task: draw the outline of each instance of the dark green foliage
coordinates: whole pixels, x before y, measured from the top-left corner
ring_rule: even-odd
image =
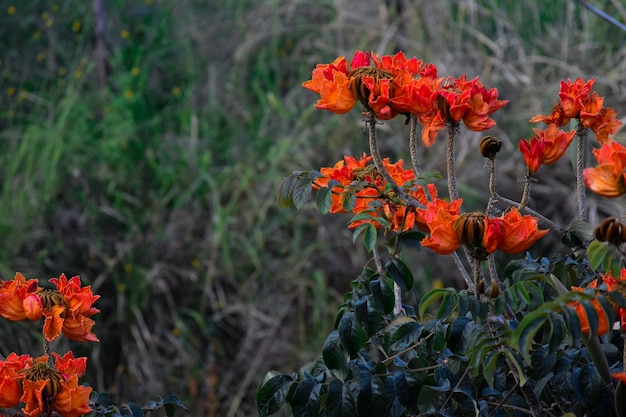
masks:
[[[417,310],[404,305],[406,314],[393,315],[393,283],[397,284],[404,294],[413,287],[412,275],[393,251],[383,267],[384,276],[366,268],[354,282],[337,316],[336,326],[324,343],[322,358],[298,372],[286,400],[296,416],[335,415],[339,416],[468,415],[507,415],[515,409],[528,409],[531,400],[543,408],[557,414],[590,412],[595,409],[612,416],[614,394],[608,367],[621,368],[621,351],[607,340],[589,336],[605,321],[614,322],[614,311],[608,297],[589,291],[568,291],[552,273],[557,270],[566,275],[570,272],[585,271],[578,279],[587,279],[586,261],[557,257],[553,260],[526,258],[511,262],[506,269],[507,277],[498,293],[491,297],[448,288],[430,290],[418,300]],[[260,391],[271,390],[280,374],[272,373],[273,377],[261,384]],[[587,330],[581,331],[581,311],[586,314]],[[260,406],[260,415],[267,416],[273,413]],[[290,384],[292,376],[282,375]]]
[[[179,410],[188,411],[179,398],[174,395],[163,397],[156,397],[142,406],[132,402],[123,403],[119,405],[113,402],[108,393],[102,393],[92,392],[89,404],[93,411],[86,416],[91,417],[142,417],[150,415],[171,417],[175,417]]]

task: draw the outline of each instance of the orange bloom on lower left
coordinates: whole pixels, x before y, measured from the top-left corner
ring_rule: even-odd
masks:
[[[30,358],[27,362],[27,366],[22,372],[23,378],[21,382],[23,393],[19,400],[24,403],[23,414],[28,417],[37,417],[41,415],[49,415],[53,410],[64,417],[77,417],[90,412],[89,398],[93,388],[78,385],[78,378],[84,374],[86,365],[86,358],[75,358],[71,351],[62,357],[55,353],[55,368],[47,365],[48,357]]]

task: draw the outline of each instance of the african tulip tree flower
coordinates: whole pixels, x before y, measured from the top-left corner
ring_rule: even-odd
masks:
[[[626,147],[614,141],[610,141],[602,145],[601,149],[594,149],[593,152],[599,165],[594,168],[586,168],[583,172],[584,181],[587,187],[596,193],[606,197],[616,197],[620,196],[626,192]]]
[[[377,54],[357,51],[349,64],[343,55],[330,64],[318,64],[313,71],[311,80],[304,82],[302,86],[321,95],[315,107],[339,114],[346,113],[352,109],[358,100],[369,110],[373,111],[378,119],[385,120],[392,119],[400,113],[408,113],[412,107],[411,98],[415,89],[407,86],[414,83],[417,76],[422,75],[430,80],[436,79],[436,68],[432,65],[423,66],[423,62],[414,57],[408,60],[401,51],[394,55],[377,56]]]
[[[23,413],[26,417],[37,417],[41,415],[49,415],[52,410],[65,417],[77,417],[90,412],[89,401],[92,388],[78,385],[78,378],[84,374],[86,367],[86,357],[74,358],[73,353],[68,351],[63,357],[54,353],[55,367],[48,366],[48,355],[37,358],[28,358],[25,366],[21,373],[22,377],[21,383],[22,393],[20,401],[24,403]]]
[[[508,253],[516,253],[526,250],[539,239],[547,234],[549,230],[539,230],[536,217],[529,216],[522,216],[516,208],[512,208],[500,217],[491,217],[479,212],[458,214],[456,201],[446,209],[445,203],[430,203],[426,210],[417,210],[429,228],[430,235],[422,240],[422,245],[440,254],[450,254],[463,245],[467,247],[471,255],[478,259],[485,259],[487,255],[498,250]]]
[[[330,213],[348,213],[343,203],[347,193],[354,192],[356,198],[353,206],[350,210],[355,216],[367,211],[371,212],[371,219],[362,219],[350,222],[349,228],[354,229],[364,223],[372,223],[377,228],[383,227],[383,223],[393,231],[405,231],[414,227],[416,220],[414,207],[409,207],[400,200],[388,183],[371,162],[372,158],[364,154],[358,159],[350,156],[346,156],[332,167],[324,167],[320,169],[321,176],[315,179],[312,187],[319,189],[334,184],[331,189],[331,200]],[[425,205],[429,198],[436,198],[437,190],[433,184],[428,184],[425,188],[420,185],[414,185],[415,173],[412,169],[404,169],[402,160],[393,163],[386,157],[383,161],[383,166],[396,185],[403,188],[406,194],[420,203]]]
[[[542,164],[550,164],[554,163],[561,158],[571,143],[575,135],[575,131],[566,132],[559,130],[555,124],[551,124],[545,130],[537,129],[533,129],[535,135],[529,140],[523,139],[520,141],[519,148],[523,155],[526,164],[531,172],[536,172]]]
[[[597,92],[593,91],[594,78],[584,82],[583,78],[578,78],[574,81],[561,81],[559,96],[560,102],[556,103],[551,114],[546,116],[537,115],[530,119],[530,122],[544,122],[548,124],[555,124],[559,127],[566,125],[573,118],[578,119],[583,127],[591,129],[594,133],[598,141],[603,144],[609,141],[609,136],[615,134],[620,129],[622,122],[617,119],[617,114],[614,109],[607,107],[603,107],[604,98],[599,96]]]
[[[430,95],[431,108],[420,116],[419,121],[423,125],[422,140],[425,146],[430,146],[434,143],[438,131],[444,128],[447,123],[455,125],[463,121],[467,128],[473,131],[483,131],[495,126],[495,121],[489,117],[493,113],[507,104],[509,100],[498,100],[498,90],[494,88],[487,90],[478,77],[468,81],[467,76],[463,75],[457,79],[451,78]]]
[[[19,403],[22,396],[21,372],[25,368],[30,357],[27,355],[23,355],[19,356],[15,353],[10,353],[4,361],[0,360],[0,408],[10,408],[14,407]]]
[[[69,280],[63,274],[58,278],[49,279],[58,289],[44,289],[38,286],[36,279],[26,280],[21,273],[17,273],[12,281],[5,281],[0,286],[0,316],[13,321],[45,319],[43,330],[46,340],[53,341],[62,331],[67,338],[78,341],[89,341],[98,342],[97,338],[91,331],[95,323],[90,317],[100,311],[91,305],[100,297],[92,294],[90,287],[81,287],[80,277],[76,276]]]
[[[596,298],[591,300],[591,304],[595,311],[598,319],[598,325],[595,336],[601,336],[607,333],[610,329],[607,317],[601,304]],[[590,325],[588,316],[584,306],[579,302],[572,304],[581,324],[581,331],[585,333],[590,333]],[[585,292],[584,288],[572,286],[572,291]],[[597,280],[593,280],[588,288],[596,288]]]

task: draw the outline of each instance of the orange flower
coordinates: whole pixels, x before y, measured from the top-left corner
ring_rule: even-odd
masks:
[[[610,329],[606,314],[600,303],[597,299],[592,299],[591,303],[595,311],[598,318],[598,327],[596,331],[596,336],[601,336],[607,333]],[[574,307],[575,311],[578,316],[581,323],[581,331],[585,333],[589,333],[590,329],[589,320],[586,311],[581,303],[577,302]],[[584,289],[579,287],[572,287],[572,291],[584,292]]]
[[[21,273],[17,273],[12,281],[3,282],[0,287],[0,315],[12,321],[17,321],[26,319],[35,320],[45,318],[43,332],[46,339],[51,342],[62,332],[70,339],[80,341],[99,341],[91,331],[95,323],[90,317],[100,311],[91,305],[100,297],[92,294],[90,287],[81,287],[80,278],[76,276],[69,280],[63,274],[58,278],[53,278],[49,281],[57,286],[56,290],[44,289],[38,286],[36,279],[26,280]]]
[[[607,292],[617,292],[623,296],[626,295],[626,268],[622,267],[619,277],[614,277],[610,271],[606,274],[600,274],[602,281],[607,287]],[[621,327],[623,331],[626,331],[626,309],[614,304],[616,316],[620,318]],[[597,280],[594,280],[594,289],[597,285]]]
[[[534,137],[529,141],[522,139],[519,144],[519,151],[523,154],[524,160],[530,172],[534,173],[538,170],[542,163],[543,159],[545,145],[545,141],[541,141],[536,137]]]
[[[561,80],[559,96],[563,110],[565,116],[571,118],[579,117],[581,109],[584,108],[592,89],[594,82],[593,78],[586,82],[581,78],[577,78],[573,83],[569,78],[567,82]]]
[[[93,295],[90,286],[82,287],[80,279],[77,275],[69,280],[61,273],[60,277],[50,279],[50,282],[57,286],[57,290],[65,299],[67,303],[65,310],[65,316],[62,323],[62,331],[65,336],[72,340],[98,342],[97,338],[91,331],[95,323],[90,317],[101,311],[91,306],[101,297],[98,295]],[[50,314],[56,317],[56,311],[53,309]],[[45,317],[48,318],[48,312]]]
[[[617,112],[611,108],[602,108],[592,119],[587,122],[592,131],[594,132],[599,143],[602,144],[606,143],[610,140],[609,136],[613,135],[619,131],[623,123],[617,119]]]
[[[561,82],[559,94],[560,102],[555,105],[551,115],[545,116],[537,115],[530,119],[531,122],[544,122],[548,124],[554,123],[559,127],[563,126],[568,123],[571,118],[577,118],[583,127],[592,129],[598,141],[602,144],[609,140],[609,136],[615,134],[620,129],[622,122],[616,119],[617,113],[612,108],[608,108],[603,107],[604,98],[599,96],[596,91],[592,91],[594,82],[593,78],[585,82],[582,78],[578,78],[573,82],[569,79]]]
[[[626,372],[614,372],[616,373],[611,373],[611,377],[626,384]]]
[[[543,122],[549,125],[554,123],[557,127],[561,127],[569,123],[570,117],[565,116],[563,106],[559,103],[556,103],[551,114],[546,116],[538,115],[533,116],[529,121],[532,123]]]
[[[27,355],[23,355],[19,356],[15,353],[11,353],[4,361],[0,361],[0,408],[11,408],[16,406],[20,401],[22,394],[21,373],[30,357]]]
[[[618,197],[626,192],[626,148],[618,143],[613,141],[608,141],[599,149],[592,150],[599,164],[596,168],[586,168],[583,172],[585,183],[590,189],[596,193],[606,197]]]
[[[419,72],[423,62],[415,58],[407,59],[403,53],[399,52],[392,56],[388,55],[380,57],[373,53],[357,51],[349,65],[344,56],[340,57],[330,64],[318,64],[313,71],[312,79],[303,83],[302,86],[319,94],[320,98],[315,107],[340,114],[350,111],[354,106],[356,101],[360,101],[367,109],[375,112],[377,119],[388,120],[398,115],[398,111],[392,104],[396,88],[401,87],[401,83],[410,83]],[[429,74],[433,73],[430,66],[425,71]]]
[[[11,281],[3,281],[0,287],[0,316],[13,321],[20,321],[25,319],[34,320],[40,319],[43,315],[41,302],[36,292],[41,289],[38,285],[37,279],[32,279],[26,280],[24,276],[18,272]]]
[[[550,230],[538,230],[538,218],[528,215],[522,216],[517,209],[513,207],[499,218],[487,218],[487,226],[484,241],[484,245],[488,253],[494,252],[496,248],[506,253],[516,253],[524,251],[534,244],[538,240],[547,234]]]
[[[559,130],[555,124],[550,124],[545,130],[537,129],[533,129],[535,136],[529,141],[523,139],[520,141],[519,148],[523,155],[530,172],[536,172],[542,164],[552,164],[561,158],[571,143],[575,135],[576,131],[564,132]]]
[[[419,222],[427,225],[430,235],[422,240],[422,245],[440,254],[451,254],[462,244],[466,246],[472,256],[478,259],[484,259],[487,255],[498,249],[508,253],[516,253],[526,250],[540,238],[547,234],[549,230],[538,230],[537,219],[531,216],[522,216],[517,209],[513,208],[498,218],[489,217],[481,213],[469,213],[459,214],[460,199],[450,204],[438,200],[428,204],[426,210],[417,210]]]
[[[344,156],[344,159],[339,161],[332,167],[324,167],[320,169],[322,176],[317,178],[313,183],[313,187],[317,189],[325,187],[328,187],[329,181],[334,180],[340,183],[340,185],[335,185],[331,190],[332,194],[331,198],[332,202],[330,209],[330,213],[347,213],[343,207],[342,202],[342,194],[343,188],[351,184],[356,179],[356,175],[355,171],[359,172],[364,170],[370,162],[372,158],[364,153],[359,159],[349,156]]]
[[[495,126],[495,121],[489,117],[493,113],[507,104],[509,100],[497,100],[498,92],[496,88],[487,90],[477,77],[472,80],[467,80],[467,76],[463,75],[457,79],[451,78],[441,87],[431,95],[431,109],[420,116],[419,120],[423,126],[422,135],[422,140],[425,146],[430,146],[434,143],[437,133],[448,123],[457,124],[463,121],[468,129],[475,131],[483,131]]]
[[[457,250],[461,246],[461,241],[454,226],[459,216],[460,207],[462,200],[456,200],[452,203],[448,203],[440,199],[437,199],[427,204],[426,209],[417,209],[418,218],[417,222],[427,227],[430,234],[420,241],[422,246],[427,247],[439,254],[445,255],[450,254]]]
[[[23,413],[28,417],[37,417],[42,414],[49,415],[52,410],[65,417],[77,417],[90,412],[89,399],[92,388],[78,385],[78,377],[85,373],[86,358],[74,358],[73,353],[69,352],[62,357],[55,354],[56,368],[47,366],[47,355],[35,359],[30,358],[27,366],[23,371],[22,389],[23,393],[20,399],[24,404]]]

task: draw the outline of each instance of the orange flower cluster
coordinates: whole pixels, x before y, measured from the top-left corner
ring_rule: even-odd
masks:
[[[321,95],[315,107],[340,114],[350,111],[358,100],[368,109],[375,112],[377,119],[388,120],[400,114],[416,114],[424,128],[422,132],[422,141],[428,147],[434,143],[438,131],[442,129],[446,123],[457,124],[462,120],[470,130],[481,131],[491,128],[496,124],[489,116],[509,102],[505,100],[497,100],[498,92],[495,88],[487,90],[477,78],[470,80],[464,75],[457,79],[450,77],[444,85],[444,78],[437,78],[437,68],[432,64],[426,64],[414,57],[408,60],[401,51],[392,56],[388,55],[379,57],[375,54],[357,51],[349,65],[344,56],[338,57],[332,64],[318,64],[312,74],[312,79],[303,83],[304,87]]]
[[[561,158],[571,143],[575,135],[575,131],[566,132],[559,130],[556,124],[550,124],[545,130],[537,129],[533,129],[535,135],[530,140],[522,139],[519,144],[519,148],[522,154],[530,172],[536,172],[541,165],[554,163]]]
[[[4,361],[0,361],[0,407],[9,408],[15,407],[20,403],[24,404],[22,411],[26,417],[38,417],[51,409],[64,417],[76,417],[91,412],[89,405],[89,398],[93,388],[78,385],[78,378],[84,374],[86,369],[86,357],[75,358],[71,351],[62,356],[54,353],[54,367],[48,366],[48,356],[33,358],[28,355],[19,356],[12,352]]]
[[[622,122],[616,119],[617,113],[614,109],[607,107],[603,107],[603,102],[604,98],[599,96],[597,92],[593,91],[594,78],[585,81],[581,78],[577,78],[573,83],[569,78],[567,82],[561,80],[559,95],[560,101],[556,103],[551,114],[546,116],[541,115],[537,115],[530,119],[530,122],[543,122],[561,127],[569,123],[570,119],[578,119],[584,128],[590,128],[595,134],[597,139],[601,144],[605,143],[609,140],[609,136],[614,134],[620,129]]]
[[[607,292],[618,292],[626,296],[626,268],[622,268],[620,272],[620,276],[615,279],[610,272],[606,274],[600,274],[600,280],[595,279],[586,287],[596,290],[596,294],[600,294],[599,289],[600,285],[604,283]],[[595,335],[602,336],[611,330],[611,326],[607,319],[601,304],[596,298],[591,301],[598,318],[598,328]],[[588,334],[590,330],[589,320],[586,312],[584,308],[580,303],[576,303],[574,307],[581,323],[581,330]],[[619,317],[622,331],[626,331],[626,309],[622,308],[614,304],[615,314]],[[572,287],[572,291],[584,292],[585,289],[580,287]]]
[[[599,165],[594,168],[588,168],[584,169],[583,174],[586,186],[596,193],[606,197],[617,197],[626,193],[626,147],[614,141],[610,140],[603,144],[601,148],[592,150]]]
[[[494,88],[487,90],[477,77],[469,81],[463,74],[459,79],[450,77],[444,85],[431,92],[430,99],[431,107],[427,111],[420,115],[419,119],[424,128],[422,132],[422,141],[425,146],[431,146],[434,142],[438,131],[444,128],[446,123],[456,125],[462,121],[469,130],[476,131],[484,131],[496,125],[495,121],[489,117],[493,113],[507,104],[509,100],[498,100],[498,90]]]
[[[372,219],[354,221],[349,224],[349,228],[354,229],[366,222],[371,222],[378,228],[383,228],[382,223],[389,224],[390,229],[394,231],[406,231],[414,227],[416,221],[415,210],[401,203],[386,181],[371,162],[372,157],[363,154],[359,159],[347,155],[332,167],[324,167],[320,169],[322,176],[317,178],[313,184],[316,189],[330,186],[332,191],[330,213],[348,213],[344,206],[345,194],[354,191],[356,195],[356,201],[351,211],[355,216],[369,210],[372,212]],[[434,184],[429,184],[426,191],[422,186],[411,186],[416,177],[413,170],[404,169],[402,159],[392,164],[389,159],[385,158],[382,163],[397,185],[405,187],[408,195],[420,202],[425,204],[427,200],[427,193],[434,198],[438,195]]]
[[[516,253],[526,250],[539,239],[547,234],[549,230],[538,230],[537,218],[530,216],[522,216],[516,208],[512,208],[498,218],[487,216],[482,213],[469,213],[459,214],[460,199],[448,204],[440,199],[427,204],[426,209],[416,211],[422,223],[426,225],[430,234],[422,240],[421,244],[439,254],[450,254],[463,245],[467,247],[471,255],[478,259],[484,259],[489,254],[499,250],[508,253]]]
[[[393,56],[387,55],[379,57],[375,54],[357,51],[349,65],[344,56],[339,56],[332,64],[318,64],[313,71],[311,80],[304,82],[302,86],[321,95],[315,107],[339,114],[346,113],[352,109],[357,101],[362,102],[366,109],[374,111],[377,118],[384,120],[392,119],[400,113],[405,112],[405,107],[410,104],[407,97],[415,90],[407,85],[414,82],[417,76],[423,77],[426,84],[436,83],[436,68],[432,64],[424,65],[422,61],[415,58],[407,59],[403,53],[399,52]]]
[[[12,281],[5,281],[0,284],[0,316],[13,321],[20,321],[25,319],[34,320],[44,319],[44,335],[47,341],[52,341],[58,337],[61,332],[71,340],[97,342],[97,338],[91,331],[95,323],[90,317],[100,311],[91,305],[100,297],[92,294],[90,287],[81,287],[80,277],[76,276],[69,280],[64,275],[49,280],[57,287],[56,290],[44,289],[38,285],[38,279],[26,279],[21,273],[17,273]]]

